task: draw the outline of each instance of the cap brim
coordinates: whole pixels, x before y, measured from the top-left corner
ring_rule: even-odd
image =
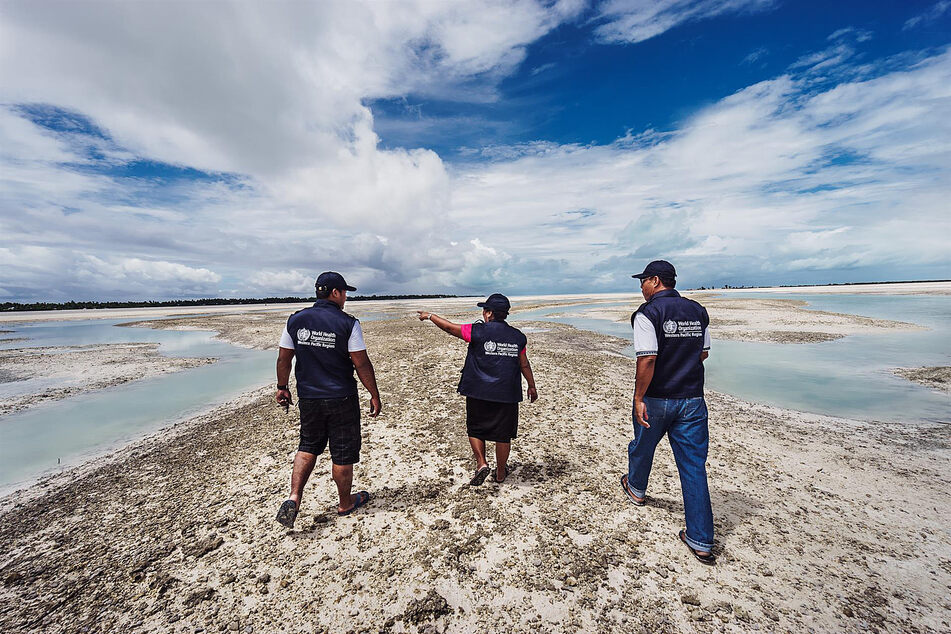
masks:
[[[477,302],[477,307],[484,308],[488,307],[487,303],[485,302],[479,302],[478,304]]]
[[[638,274],[635,274],[631,276],[632,278],[641,279],[645,279],[653,276],[646,273],[642,273]]]
[[[347,291],[355,291],[357,290],[355,287],[349,286],[347,286],[345,287]]]

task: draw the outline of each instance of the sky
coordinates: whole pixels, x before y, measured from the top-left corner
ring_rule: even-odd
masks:
[[[706,0],[424,0],[292,2],[0,1],[0,301],[128,300],[309,295],[320,271],[339,270],[361,294],[406,293],[491,294],[636,292],[634,274],[655,258],[675,264],[680,288],[951,278],[951,1]]]

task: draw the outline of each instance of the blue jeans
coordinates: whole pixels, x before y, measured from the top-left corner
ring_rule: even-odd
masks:
[[[662,437],[667,433],[681,480],[686,522],[686,538],[689,545],[697,550],[710,551],[713,545],[713,518],[705,466],[708,452],[708,413],[704,398],[669,399],[644,397],[650,428],[643,428],[634,417],[634,438],[629,445],[628,484],[633,493],[640,498],[645,496],[655,450]]]

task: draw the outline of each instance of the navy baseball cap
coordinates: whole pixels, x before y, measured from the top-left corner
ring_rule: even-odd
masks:
[[[656,260],[651,262],[647,265],[642,273],[632,275],[633,278],[644,279],[655,276],[668,279],[676,279],[676,272],[674,266],[670,263],[664,260]]]
[[[328,271],[320,274],[316,281],[315,286],[318,291],[325,290],[331,290],[335,289],[351,291],[357,291],[356,287],[348,286],[342,275],[336,272]]]
[[[490,295],[485,302],[481,302],[477,304],[478,307],[485,308],[489,310],[509,312],[511,307],[509,299],[505,296],[499,293],[495,293]]]

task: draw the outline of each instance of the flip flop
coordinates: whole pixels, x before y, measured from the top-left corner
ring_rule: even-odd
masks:
[[[623,475],[620,480],[622,489],[630,500],[635,506],[644,506],[646,503],[646,499],[642,499],[640,500],[636,499],[632,492],[630,490],[628,484],[628,475]]]
[[[500,481],[497,477],[497,473],[492,474],[492,481],[497,483],[501,483],[504,482],[511,473],[511,472],[507,465],[505,468],[505,475]]]
[[[491,471],[487,465],[478,470],[470,481],[469,486],[481,486]]]
[[[366,491],[359,491],[357,495],[357,499],[354,503],[354,506],[347,510],[337,512],[338,516],[344,516],[348,515],[352,513],[357,509],[364,505],[368,502],[370,498],[370,494]]]
[[[706,565],[715,565],[716,558],[712,553],[705,555],[699,554],[686,540],[685,530],[681,530],[679,533],[679,539],[690,551],[697,560]]]
[[[277,514],[276,519],[278,522],[288,528],[293,528],[298,512],[297,504],[292,500],[286,500],[281,506]]]

